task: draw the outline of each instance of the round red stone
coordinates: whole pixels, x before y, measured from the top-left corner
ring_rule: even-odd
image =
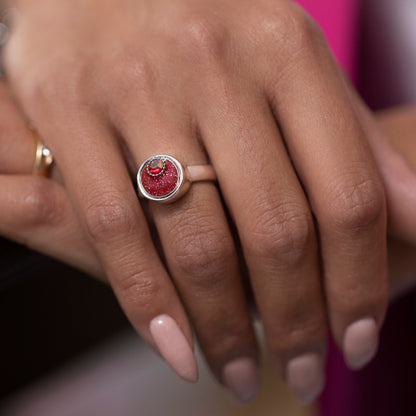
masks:
[[[163,160],[159,158],[151,160],[148,164],[148,170],[150,174],[155,176],[161,174],[163,171],[165,165]]]
[[[169,160],[164,160],[164,168],[162,173],[158,176],[154,176],[150,175],[147,169],[143,169],[141,175],[141,182],[144,189],[148,194],[154,197],[165,197],[172,193],[176,188],[178,183],[179,177],[178,171],[175,165]],[[153,161],[149,162],[152,163]]]

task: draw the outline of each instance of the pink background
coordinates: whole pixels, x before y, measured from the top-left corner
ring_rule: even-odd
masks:
[[[358,23],[359,4],[358,0],[298,0],[297,2],[307,10],[319,24],[323,30],[335,55],[340,63],[353,79],[355,79],[356,65],[357,61]]]

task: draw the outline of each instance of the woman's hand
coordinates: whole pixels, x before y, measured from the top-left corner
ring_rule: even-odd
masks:
[[[83,234],[64,186],[51,180],[36,176],[28,175],[32,167],[34,147],[32,133],[26,127],[22,117],[14,106],[7,88],[0,81],[0,106],[2,110],[0,144],[0,234],[79,269],[102,281],[106,281],[101,265],[90,244]],[[404,216],[399,225],[393,223],[390,229],[388,242],[390,299],[393,300],[416,287],[416,234],[414,226],[416,219],[415,203],[416,197],[416,105],[383,111],[376,117],[384,133],[373,141],[374,149],[380,154],[378,160],[386,175],[393,178],[387,190],[392,211],[401,210]],[[57,168],[55,164],[53,176],[58,176]]]
[[[0,80],[0,187],[1,191],[0,200],[0,234],[11,239],[80,269],[101,280],[105,280],[105,275],[94,251],[84,236],[64,186],[60,183],[43,177],[30,175],[33,167],[35,148],[35,144],[33,134],[27,126],[26,120],[16,106],[5,82]],[[54,164],[52,177],[60,179],[59,171]]]
[[[34,147],[32,133],[25,127],[25,120],[14,105],[7,87],[0,83],[0,221],[0,233],[33,249],[47,254],[86,272],[104,282],[105,278],[98,259],[79,226],[78,220],[70,204],[69,198],[63,186],[51,180],[26,174],[32,170]],[[390,296],[392,300],[416,287],[416,234],[414,230],[416,212],[413,208],[416,195],[416,139],[416,106],[395,109],[380,113],[377,118],[385,134],[378,128],[379,134],[373,137],[373,149],[379,154],[378,161],[386,176],[393,179],[387,189],[392,212],[404,206],[407,212],[402,212],[405,222],[398,227],[393,224],[388,242],[389,264]],[[53,176],[57,176],[55,164]],[[386,138],[393,146],[386,142]]]
[[[244,293],[236,248],[240,243],[272,355],[289,384],[306,402],[313,399],[321,390],[328,323],[351,368],[361,368],[374,354],[387,303],[386,230],[386,207],[381,181],[352,99],[318,27],[296,4],[285,0],[168,1],[164,0],[41,0],[33,2],[15,0],[20,10],[5,56],[7,74],[23,109],[53,152],[61,170],[68,196],[86,240],[98,257],[101,266],[133,326],[185,379],[196,380],[196,364],[187,343],[193,345],[188,313],[214,374],[243,400],[251,399],[257,387],[257,348]],[[189,164],[211,163],[217,172],[219,188],[210,183],[196,183],[182,199],[170,205],[148,204],[163,248],[164,266],[150,236],[150,232],[131,179],[140,163],[152,154],[168,153]],[[239,241],[234,240],[228,221],[228,213],[237,230]]]

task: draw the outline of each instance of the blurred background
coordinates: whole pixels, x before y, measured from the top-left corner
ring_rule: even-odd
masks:
[[[88,277],[68,267],[5,240],[0,240],[0,265],[1,275],[0,298],[0,415],[9,416],[168,416],[196,415],[200,416],[271,415],[277,414],[298,416],[311,415],[311,410],[299,404],[280,382],[264,360],[262,372],[262,387],[258,398],[249,406],[242,406],[212,379],[199,353],[200,379],[196,385],[189,384],[179,379],[173,372],[133,331],[121,311],[110,289]]]
[[[307,408],[299,404],[277,379],[270,368],[266,357],[263,362],[262,385],[259,397],[248,407],[241,406],[225,391],[213,381],[200,357],[201,379],[197,385],[189,385],[179,380],[168,367],[134,334],[119,308],[110,289],[72,269],[5,240],[0,240],[0,414],[7,416],[115,416],[133,416],[196,415],[200,416],[269,415],[311,416],[318,413],[316,407]],[[361,29],[357,42],[359,68],[358,87],[372,108],[379,109],[416,100],[416,0],[365,0],[360,11]]]

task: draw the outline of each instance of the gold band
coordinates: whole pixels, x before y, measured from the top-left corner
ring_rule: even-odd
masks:
[[[36,131],[32,130],[34,137],[36,147],[35,154],[35,158],[32,173],[34,175],[47,177],[49,175],[51,167],[54,161],[53,155],[47,146],[43,142]]]

